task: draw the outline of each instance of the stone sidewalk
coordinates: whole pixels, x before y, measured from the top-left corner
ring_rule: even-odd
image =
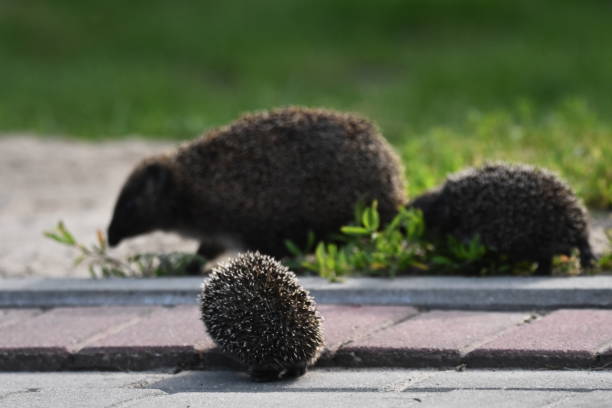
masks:
[[[612,399],[612,372],[560,371],[469,370],[461,372],[451,371],[393,369],[315,369],[296,380],[270,383],[253,383],[244,374],[230,371],[210,371],[170,373],[156,372],[121,373],[84,372],[74,373],[0,373],[0,406],[14,408],[35,408],[78,407],[99,408],[158,407],[237,407],[241,408],[264,407],[327,407],[331,408],[378,407],[451,407],[455,408],[492,407],[500,408],[515,407],[561,408],[574,407],[608,408]]]
[[[359,306],[326,304],[318,306],[324,320],[326,349],[317,365],[323,367],[401,367],[456,368],[606,369],[612,366],[612,310],[594,309],[563,309],[544,312],[521,312],[441,310],[421,310],[408,306]],[[237,368],[235,364],[218,350],[205,332],[196,306],[185,305],[172,307],[117,306],[40,309],[0,309],[0,371],[114,370],[190,369]]]

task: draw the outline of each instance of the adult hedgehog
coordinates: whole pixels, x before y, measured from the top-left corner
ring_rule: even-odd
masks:
[[[537,274],[550,273],[552,256],[562,254],[569,255],[574,248],[579,249],[581,266],[589,267],[594,259],[588,239],[589,231],[587,212],[569,186],[550,172],[529,166],[500,163],[492,163],[479,168],[469,169],[449,177],[441,187],[417,197],[410,205],[423,211],[426,227],[434,236],[451,235],[462,240],[469,240],[478,235],[485,246],[496,252],[507,255],[517,261],[532,261],[538,263]]]
[[[286,255],[285,238],[302,244],[309,230],[322,238],[351,220],[356,202],[377,200],[383,221],[390,220],[405,198],[403,170],[399,159],[371,122],[355,115],[320,109],[291,107],[245,115],[228,126],[210,131],[202,137],[179,148],[175,153],[146,159],[133,170],[120,193],[108,231],[108,241],[113,247],[123,239],[155,230],[171,231],[199,239],[201,244],[198,253],[208,258],[213,258],[229,246],[260,251],[276,257]]]

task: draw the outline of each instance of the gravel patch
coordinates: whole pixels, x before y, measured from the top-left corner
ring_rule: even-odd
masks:
[[[78,239],[85,243],[94,242],[97,228],[105,231],[110,219],[114,202],[125,178],[135,164],[145,157],[172,149],[176,143],[146,141],[142,140],[110,141],[91,143],[52,138],[39,138],[29,135],[5,135],[0,137],[0,240],[0,277],[38,276],[43,277],[88,277],[86,267],[73,268],[72,263],[75,252],[44,237],[42,232],[55,226],[62,219]],[[111,252],[120,256],[138,252],[179,251],[195,251],[198,242],[159,232],[128,240]],[[592,241],[598,254],[608,245],[604,230],[612,227],[612,213],[594,212]]]
[[[76,251],[58,244],[43,236],[42,231],[53,228],[59,220],[63,220],[71,232],[84,243],[94,242],[97,229],[106,230],[118,192],[131,168],[144,157],[170,149],[175,144],[137,140],[90,143],[48,138],[38,138],[26,135],[0,136],[0,242],[0,277],[42,276],[47,277],[88,277],[89,273],[85,267],[74,268],[71,264]],[[171,234],[155,233],[133,239],[112,250],[113,254],[123,255],[148,251],[195,251],[197,243]]]

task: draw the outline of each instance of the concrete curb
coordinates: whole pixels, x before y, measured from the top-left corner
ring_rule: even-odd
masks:
[[[321,304],[406,305],[424,308],[485,310],[513,310],[569,308],[612,308],[612,276],[584,276],[580,277],[504,277],[482,278],[452,277],[405,277],[393,279],[371,278],[351,278],[342,283],[330,283],[320,278],[303,277],[299,280]],[[202,278],[160,278],[156,279],[113,279],[101,280],[79,279],[0,279],[0,307],[44,307],[122,305],[161,305],[166,306],[195,304],[202,282]]]

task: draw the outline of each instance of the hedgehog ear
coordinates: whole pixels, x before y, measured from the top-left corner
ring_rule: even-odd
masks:
[[[146,167],[145,172],[145,180],[144,191],[147,196],[153,197],[158,196],[162,193],[166,192],[169,188],[171,183],[171,175],[169,169],[161,164],[157,163],[153,163]]]

